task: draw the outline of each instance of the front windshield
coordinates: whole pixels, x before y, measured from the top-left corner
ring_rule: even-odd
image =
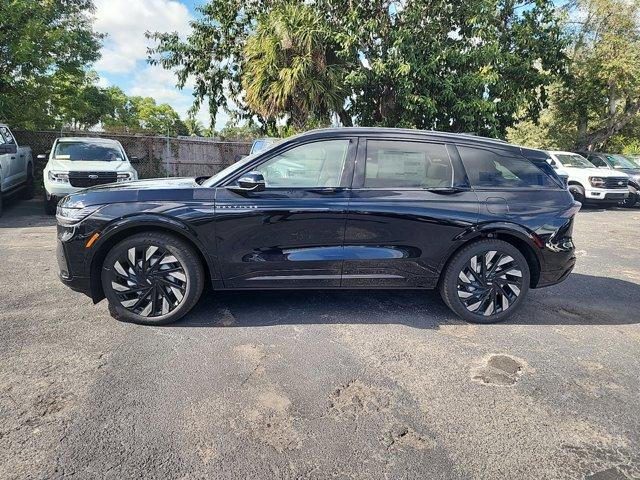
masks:
[[[208,187],[213,185],[234,171],[238,169],[242,169],[243,166],[249,163],[259,156],[278,145],[281,141],[276,141],[265,150],[257,151],[230,165],[214,175],[207,180],[201,185],[204,187]]]
[[[596,168],[586,159],[578,154],[555,154],[555,156],[560,162],[564,167],[583,168]]]
[[[121,149],[115,146],[98,143],[77,141],[79,142],[58,142],[54,154],[54,158],[58,160],[75,161],[124,161],[124,155]]]
[[[636,169],[637,167],[633,162],[626,157],[622,155],[616,154],[607,154],[607,158],[613,167],[619,169]]]

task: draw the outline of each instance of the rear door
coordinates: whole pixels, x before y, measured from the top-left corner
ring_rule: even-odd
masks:
[[[342,285],[346,287],[432,287],[437,283],[438,270],[444,258],[455,242],[456,237],[475,223],[478,215],[477,198],[469,186],[455,149],[451,149],[444,143],[423,141],[411,138],[360,139],[352,193],[347,219]]]
[[[216,189],[216,237],[218,258],[225,286],[229,288],[278,288],[331,287],[340,286],[346,214],[349,197],[348,185],[353,175],[353,164],[357,143],[355,138],[336,137],[313,140],[268,152],[260,163],[247,168],[252,171],[259,171],[265,176],[266,189],[262,191],[238,193],[224,186]],[[225,185],[232,186],[245,171],[241,171]]]

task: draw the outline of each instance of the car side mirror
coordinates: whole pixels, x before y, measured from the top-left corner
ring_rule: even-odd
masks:
[[[231,190],[238,193],[245,192],[257,192],[265,190],[266,184],[263,174],[261,172],[253,171],[242,175],[237,181],[237,185],[234,185],[227,187]]]

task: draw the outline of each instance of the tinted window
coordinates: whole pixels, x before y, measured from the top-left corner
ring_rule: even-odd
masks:
[[[297,188],[340,187],[342,174],[347,156],[349,140],[344,140],[332,140],[315,142],[295,147],[267,161],[255,169],[264,175],[267,187],[288,187]]]
[[[122,152],[119,148],[100,144],[85,142],[58,142],[53,156],[57,159],[76,161],[120,161],[124,160]]]
[[[493,151],[477,148],[459,146],[458,148],[471,185],[477,187],[502,187],[511,188],[520,187],[557,188],[558,186],[550,177],[528,160],[523,157],[519,157],[506,154],[500,154]]]
[[[364,187],[371,188],[421,188],[448,187],[452,186],[453,171],[451,161],[444,145],[416,142],[394,141],[377,141],[371,140],[367,142]]]
[[[608,168],[607,164],[604,160],[599,157],[594,155],[591,155],[587,158],[590,163],[597,167],[603,167]]]

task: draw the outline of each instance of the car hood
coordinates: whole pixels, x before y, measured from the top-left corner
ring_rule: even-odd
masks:
[[[636,184],[640,184],[640,168],[636,169],[624,169],[616,170],[627,174]]]
[[[589,176],[606,177],[623,177],[627,176],[625,172],[620,171],[616,170],[612,170],[601,168],[578,168],[574,167],[562,166],[562,169],[570,174]]]
[[[111,172],[123,172],[132,170],[131,164],[127,161],[71,161],[67,160],[51,159],[48,163],[46,169],[53,171],[62,171],[67,172],[71,171],[78,172],[102,172],[106,171]]]
[[[161,202],[180,201],[188,201],[196,199],[213,199],[215,194],[215,188],[203,188],[192,178],[160,178],[95,186],[80,191],[65,197],[62,202],[65,206],[81,208],[87,206],[111,203],[134,202],[150,202],[157,201]]]

